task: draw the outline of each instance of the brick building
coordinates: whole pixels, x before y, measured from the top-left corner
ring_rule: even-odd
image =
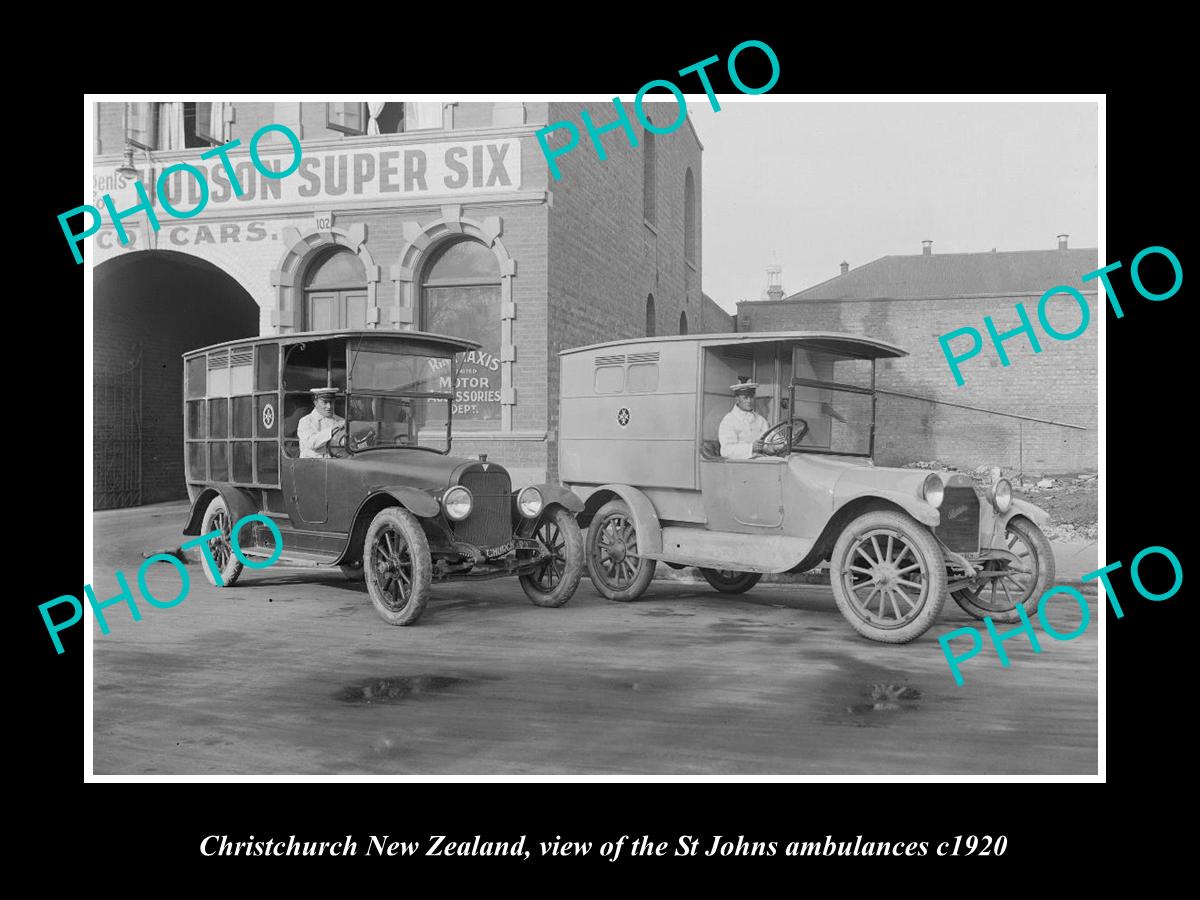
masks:
[[[580,147],[558,159],[563,178],[553,181],[534,132],[552,122],[579,120],[585,108],[598,127],[617,118],[611,105],[558,103],[99,103],[95,109],[95,206],[107,192],[119,211],[137,205],[135,178],[154,200],[162,228],[154,232],[143,212],[122,221],[132,241],[123,247],[109,222],[90,240],[94,269],[95,493],[97,508],[184,497],[180,353],[211,343],[259,334],[345,327],[428,330],[470,337],[484,345],[463,367],[472,389],[455,403],[455,454],[486,452],[510,468],[516,484],[556,477],[558,351],[572,346],[644,334],[732,330],[732,319],[701,293],[701,146],[689,121],[669,135],[648,135],[630,114],[639,146],[631,148],[621,128],[602,135],[607,159],[599,160],[582,125]],[[248,145],[260,127],[285,124],[301,141],[300,168],[281,179],[264,178],[252,165]],[[164,182],[164,198],[153,195],[159,173],[179,161],[199,167],[207,176],[209,202],[195,217],[175,218],[160,209],[162,202],[185,212],[200,204],[202,190],[195,179],[181,172]],[[266,166],[282,171],[295,156],[286,134],[272,130],[258,147]],[[200,155],[235,138],[242,142],[227,155],[243,195],[239,196],[216,158]]]
[[[887,465],[932,459],[956,465],[1002,465],[1035,475],[1097,469],[1097,331],[1096,281],[1082,283],[1081,276],[1098,268],[1097,249],[1069,249],[1063,234],[1057,250],[935,254],[927,241],[922,254],[886,256],[854,269],[843,262],[839,276],[787,297],[738,303],[738,331],[827,330],[860,334],[895,343],[910,352],[908,357],[880,362],[878,385],[881,389],[988,410],[980,412],[904,397],[880,395],[876,439],[877,462]],[[1051,339],[1037,325],[1037,303],[1045,291],[1059,284],[1074,287],[1086,298],[1092,320],[1081,336],[1068,342]],[[982,353],[961,365],[965,384],[957,387],[938,341],[939,335],[970,325],[985,335]],[[1022,334],[1003,342],[1011,364],[1003,368],[986,334],[982,317],[990,315],[1001,334],[1020,325],[1014,304],[1022,301],[1037,329],[1042,351],[1035,354],[1027,337]],[[1079,326],[1081,310],[1068,296],[1048,301],[1048,320],[1065,334]],[[997,413],[1016,414],[1045,421],[1026,421]]]

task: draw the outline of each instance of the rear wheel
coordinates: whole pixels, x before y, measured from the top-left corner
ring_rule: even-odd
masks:
[[[221,578],[214,577],[213,568],[205,558],[201,567],[207,580],[216,587],[232,586],[237,580],[243,569],[243,565],[234,552],[232,546],[232,530],[233,522],[224,499],[219,494],[209,504],[202,519],[201,535],[216,531],[221,535],[209,541],[209,549]]]
[[[365,579],[372,602],[381,617],[391,625],[409,625],[415,623],[424,610],[430,592],[432,564],[427,541],[418,521],[411,513],[401,507],[389,507],[380,511],[371,522],[366,535],[363,552]]]
[[[705,579],[713,588],[722,593],[735,594],[743,593],[755,586],[762,577],[761,573],[746,572],[700,568],[700,572]]]
[[[893,511],[873,511],[865,514],[850,522],[836,542],[831,557],[831,585],[839,610],[855,629],[872,640],[888,643],[905,643],[921,635],[934,623],[945,602],[947,579],[944,557],[940,546],[930,530],[907,514]]]
[[[638,538],[632,515],[623,501],[613,500],[601,507],[590,522],[587,538],[587,564],[589,576],[598,591],[608,599],[623,602],[634,600],[645,591],[653,577],[657,561],[639,556]]]
[[[952,596],[962,609],[977,618],[989,617],[996,623],[1016,623],[1020,618],[1015,605],[1022,604],[1029,618],[1035,615],[1040,598],[1054,582],[1055,562],[1051,545],[1042,530],[1025,517],[1016,517],[1007,522],[1005,537],[1008,549],[1018,560],[987,560],[984,566],[985,577],[978,578],[967,588],[953,592]]]
[[[577,588],[584,569],[584,542],[579,526],[570,512],[560,506],[543,514],[533,534],[551,556],[537,571],[519,576],[519,581],[526,595],[535,605],[553,608],[566,604]],[[519,556],[530,551],[519,551]]]

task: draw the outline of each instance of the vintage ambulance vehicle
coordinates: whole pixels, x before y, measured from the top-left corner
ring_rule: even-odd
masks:
[[[576,589],[584,568],[582,537],[573,514],[582,508],[581,500],[557,484],[528,485],[514,491],[507,470],[498,462],[450,455],[457,366],[462,353],[480,348],[475,341],[410,331],[353,330],[277,335],[233,341],[184,354],[185,465],[191,509],[183,534],[219,534],[208,543],[221,574],[218,582],[206,565],[205,576],[219,587],[234,584],[244,566],[233,552],[231,524],[250,514],[264,514],[278,526],[283,541],[277,567],[338,567],[350,577],[364,578],[377,613],[391,625],[410,625],[420,617],[436,581],[516,576],[533,604],[550,607],[565,605]],[[269,527],[258,523],[239,534],[239,545],[248,559],[268,559],[278,550]],[[302,423],[313,414],[318,396],[330,398],[329,431],[309,432]]]
[[[584,500],[587,567],[595,587],[611,600],[633,600],[649,587],[658,560],[677,568],[695,565],[717,590],[734,594],[750,589],[764,573],[805,572],[828,561],[834,598],[847,621],[865,637],[892,644],[911,641],[933,625],[949,592],[966,612],[1001,622],[1018,621],[1017,603],[1033,614],[1040,596],[1054,581],[1054,556],[1040,526],[1049,519],[1043,510],[1012,497],[1010,483],[999,478],[985,490],[961,473],[878,467],[873,462],[876,410],[875,370],[878,359],[906,356],[905,350],[880,341],[837,333],[783,332],[645,338],[570,349],[561,353],[560,479]],[[721,421],[734,405],[731,387],[746,379],[758,383],[756,407],[770,425],[761,454],[749,459],[724,459],[718,436]]]

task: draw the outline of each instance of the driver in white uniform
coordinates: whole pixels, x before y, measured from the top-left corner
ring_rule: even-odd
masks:
[[[753,409],[757,383],[749,381],[748,377],[739,376],[739,383],[730,387],[735,399],[735,407],[722,419],[719,429],[720,450],[722,457],[729,459],[750,459],[762,452],[763,448],[760,438],[769,428],[767,421]]]
[[[345,420],[335,414],[333,410],[335,397],[339,392],[335,387],[313,388],[314,411],[298,420],[297,429],[301,458],[327,458],[331,456],[328,446],[331,440],[340,436],[341,431],[345,428]]]

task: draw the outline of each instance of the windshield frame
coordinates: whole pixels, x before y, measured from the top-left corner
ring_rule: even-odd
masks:
[[[877,360],[872,357],[862,357],[850,354],[840,353],[835,355],[847,359],[868,359],[871,364],[870,388],[836,382],[792,376],[789,387],[788,432],[788,453],[807,453],[823,455],[844,456],[873,459],[877,414],[877,395],[876,386]],[[863,395],[869,395],[871,399],[871,410],[868,437],[868,451],[863,453],[815,448],[795,447],[792,442],[795,404],[795,391],[797,386],[822,388]]]
[[[346,375],[347,382],[346,395],[347,427],[352,420],[348,417],[352,398],[377,397],[387,399],[428,399],[443,400],[447,402],[447,413],[445,427],[445,450],[430,446],[381,444],[353,450],[346,441],[346,449],[350,455],[385,449],[397,450],[416,449],[448,456],[452,449],[452,429],[455,394],[453,386],[457,384],[458,374],[462,364],[463,351],[444,350],[444,355],[427,352],[399,353],[394,355],[426,358],[447,359],[451,362],[451,392],[386,391],[377,389],[354,390],[353,373],[359,354],[363,349],[364,341],[376,339],[371,336],[361,335],[349,342]],[[438,349],[424,342],[414,342],[423,351]]]

